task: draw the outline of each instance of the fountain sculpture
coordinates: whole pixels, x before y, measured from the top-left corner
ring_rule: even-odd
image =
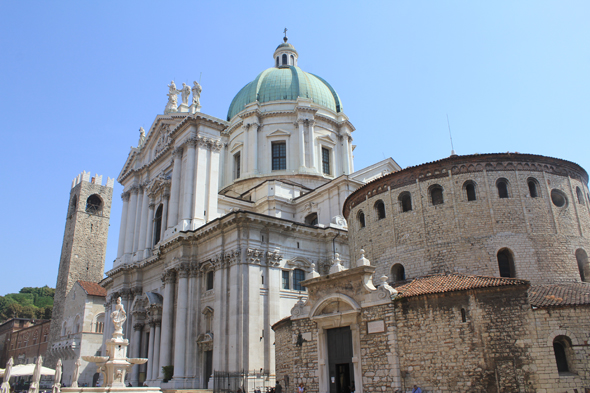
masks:
[[[145,358],[127,358],[127,353],[129,341],[123,338],[123,324],[127,319],[125,310],[119,296],[115,309],[111,314],[111,319],[115,328],[111,339],[106,341],[106,356],[81,356],[86,361],[92,363],[96,363],[98,370],[103,376],[104,381],[102,387],[86,388],[77,387],[63,388],[60,391],[64,393],[80,392],[111,392],[109,393],[122,392],[128,393],[135,392],[151,392],[149,393],[161,392],[160,388],[156,387],[125,387],[125,377],[127,373],[135,365],[145,364],[149,360]]]

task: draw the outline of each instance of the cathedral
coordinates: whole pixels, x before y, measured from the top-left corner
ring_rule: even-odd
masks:
[[[125,187],[117,257],[102,284],[108,291],[106,313],[120,296],[129,315],[124,331],[130,342],[131,356],[149,358],[147,365],[136,366],[131,374],[131,384],[175,388],[211,388],[213,371],[245,372],[252,388],[263,379],[274,381],[275,341],[271,325],[290,313],[291,308],[307,294],[301,281],[316,274],[326,274],[336,255],[346,266],[349,262],[347,226],[341,207],[352,192],[372,180],[401,169],[394,160],[387,159],[360,170],[354,171],[352,136],[355,128],[346,115],[340,97],[327,80],[298,68],[298,52],[286,39],[274,51],[268,68],[240,90],[231,102],[226,119],[219,119],[201,112],[199,83],[177,89],[173,81],[169,86],[168,103],[147,132],[142,130],[137,147],[132,148],[117,180]],[[110,337],[114,326],[105,318],[105,337]],[[173,375],[163,375],[165,366],[173,366]]]
[[[201,113],[201,85],[176,87],[171,81],[166,106],[131,150],[117,179],[124,186],[117,258],[101,284],[107,290],[106,315],[120,296],[128,315],[123,331],[130,340],[130,357],[148,358],[148,364],[133,367],[130,383],[173,389],[213,388],[216,372],[241,374],[241,387],[248,391],[277,381],[290,391],[303,382],[310,393],[344,393],[370,391],[405,391],[413,384],[423,384],[427,391],[575,392],[590,387],[589,346],[590,268],[588,264],[590,221],[588,174],[576,164],[555,158],[515,153],[456,156],[402,170],[394,160],[386,159],[361,170],[354,170],[352,134],[355,130],[335,89],[325,79],[298,68],[298,53],[286,37],[269,58],[270,66],[235,94],[225,120]],[[105,317],[104,337],[111,337],[114,325]]]

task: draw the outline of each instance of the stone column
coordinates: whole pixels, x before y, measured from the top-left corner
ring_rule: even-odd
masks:
[[[144,187],[140,185],[139,187],[137,199],[136,213],[135,217],[136,217],[134,228],[133,253],[138,251],[140,235],[141,229],[143,224],[142,222],[142,218],[144,195],[144,190],[143,192]]]
[[[189,268],[187,264],[182,264],[179,268],[177,273],[178,277],[178,290],[175,329],[174,365],[174,373],[173,380],[176,388],[180,388],[183,387],[183,380],[185,376],[185,355],[187,336],[188,291],[188,284]]]
[[[125,245],[124,254],[131,254],[133,251],[133,244],[135,227],[135,222],[137,206],[137,200],[138,188],[139,187],[135,186],[130,189],[130,198],[127,215],[126,231],[125,240]]]
[[[162,315],[162,325],[161,329],[159,362],[160,366],[157,374],[159,379],[163,378],[161,367],[172,365],[171,361],[172,345],[172,335],[174,320],[172,319],[173,315],[175,284],[176,274],[174,270],[170,269],[165,272],[163,279],[165,284]]]
[[[243,133],[243,150],[242,148],[243,154],[242,166],[241,170],[242,174],[241,177],[245,177],[248,173],[249,167],[248,163],[249,159],[249,147],[248,140],[249,132],[248,134],[249,128],[249,124],[244,124],[246,125],[242,125]]]
[[[146,381],[152,380],[152,369],[154,362],[155,364],[154,353],[154,347],[155,327],[155,323],[154,321],[150,321],[149,343],[148,350],[148,365],[146,373]]]
[[[205,224],[205,212],[206,208],[205,201],[208,188],[208,178],[207,174],[208,156],[207,158],[209,141],[201,138],[198,145],[197,166],[196,182],[194,183],[195,191],[198,190],[194,196],[194,209],[192,218],[196,221],[197,224]]]
[[[315,143],[315,128],[314,130],[315,121],[313,120],[309,120],[308,125],[309,145],[310,165],[309,165],[314,171],[319,172],[317,167],[316,166],[317,161]]]
[[[170,195],[168,191],[167,191],[163,194],[162,205],[163,203],[162,218],[162,234],[165,232],[164,223],[166,223],[168,218],[169,203]]]
[[[195,173],[194,175],[195,167],[196,141],[195,139],[190,139],[187,143],[187,151],[186,174],[184,180],[184,190],[183,207],[182,214],[183,212],[182,229],[189,229],[193,215],[192,207],[193,203]]]
[[[127,220],[128,208],[130,196],[129,192],[124,192],[121,196],[123,203],[121,221],[120,225],[119,240],[118,247],[117,258],[121,258],[124,255],[125,245],[126,226]]]
[[[134,324],[133,328],[134,328],[133,340],[132,345],[133,353],[132,357],[136,358],[140,358],[141,340],[141,336],[142,330],[144,325],[142,321]],[[131,382],[133,386],[139,386],[139,365],[134,365],[132,369],[131,378]]]
[[[302,119],[297,122],[299,126],[299,164],[300,168],[304,168],[306,166],[305,163],[305,140],[304,123]]]
[[[188,305],[188,312],[187,335],[185,357],[185,378],[192,378],[193,380],[192,386],[185,386],[185,388],[192,388],[196,387],[194,377],[202,375],[198,373],[195,376],[195,362],[197,355],[195,348],[196,346],[196,338],[199,331],[198,328],[198,316],[200,308],[200,298],[198,290],[198,281],[197,277],[199,272],[195,263],[191,265],[189,276],[188,291],[189,304]]]
[[[258,174],[258,134],[259,124],[255,123],[254,123],[249,126],[252,128],[252,133],[251,131],[253,141],[252,145],[253,151],[253,165],[252,172],[253,176]]]
[[[172,228],[178,224],[178,220],[180,189],[181,174],[182,160],[182,154],[183,150],[181,146],[175,150],[173,154],[174,158],[173,165],[172,179],[171,184],[170,205],[170,209],[166,228]]]
[[[143,194],[141,215],[139,236],[138,255],[139,255],[138,259],[143,259],[144,255],[143,251],[146,249],[146,235],[151,224],[151,222],[148,218],[148,212],[150,203],[148,197],[147,186],[144,186],[144,190]]]
[[[210,221],[217,218],[218,198],[219,173],[218,172],[220,167],[219,163],[220,159],[220,152],[223,146],[222,142],[216,141],[211,145],[210,160],[210,168],[208,194],[209,192],[208,200],[206,208],[207,214],[205,218],[206,222]]]
[[[161,320],[155,320],[154,347],[154,354],[153,356],[154,360],[152,366],[151,364],[152,370],[152,379],[156,380],[161,372],[160,363],[160,354],[161,332]]]
[[[149,258],[153,240],[154,216],[155,204],[153,200],[150,200],[147,220],[146,224],[147,228],[147,232],[145,241],[143,258]]]

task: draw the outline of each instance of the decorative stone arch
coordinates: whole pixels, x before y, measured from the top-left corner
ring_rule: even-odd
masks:
[[[343,303],[349,307],[343,313],[349,314],[350,312],[359,313],[361,309],[360,305],[352,298],[346,295],[338,293],[334,293],[326,296],[319,301],[314,305],[310,311],[310,315],[312,319],[316,318],[326,316],[334,315],[334,312],[330,312],[330,314],[324,314],[323,311],[329,311],[329,307],[334,303]]]
[[[568,337],[571,342],[572,346],[577,346],[583,344],[575,335],[574,333],[566,329],[557,329],[553,331],[549,334],[549,335],[546,342],[548,347],[552,347],[554,340],[559,336],[564,336]]]
[[[303,270],[308,273],[311,272],[311,268],[312,262],[306,258],[301,256],[298,256],[286,261],[284,267],[287,269],[299,269]]]
[[[575,250],[575,255],[579,272],[581,281],[584,282],[590,282],[590,266],[587,252],[581,247]]]

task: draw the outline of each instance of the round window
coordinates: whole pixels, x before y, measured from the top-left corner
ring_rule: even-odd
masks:
[[[565,194],[561,191],[554,189],[551,192],[551,199],[554,205],[558,207],[563,207],[567,205],[567,198]]]

